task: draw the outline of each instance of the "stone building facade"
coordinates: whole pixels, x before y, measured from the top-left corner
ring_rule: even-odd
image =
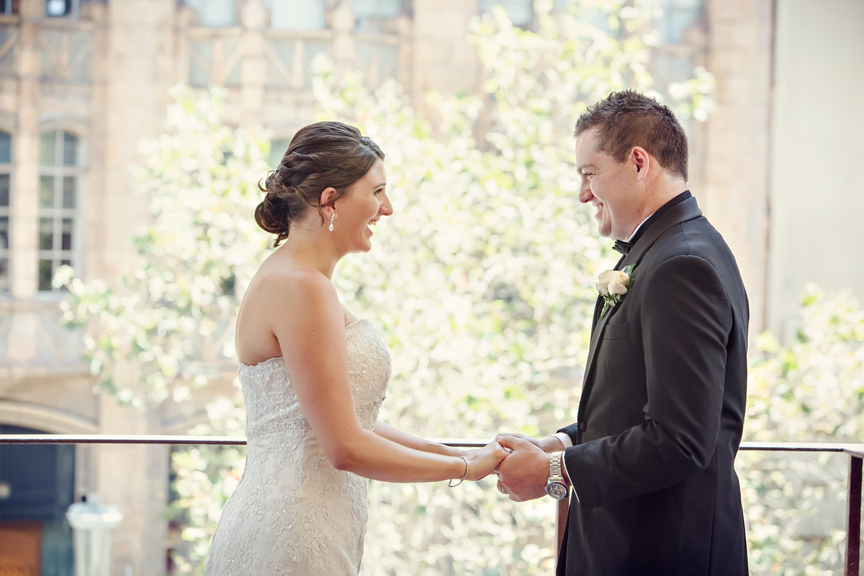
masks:
[[[109,395],[93,395],[89,368],[80,361],[80,335],[63,330],[59,306],[63,294],[50,284],[54,268],[69,262],[86,278],[116,278],[130,262],[127,235],[147,220],[146,200],[136,193],[128,166],[137,159],[137,142],[159,134],[170,86],[181,81],[199,89],[215,83],[228,89],[225,123],[268,128],[277,147],[314,116],[309,67],[315,55],[326,52],[338,69],[362,68],[371,84],[395,76],[418,107],[429,90],[451,93],[476,90],[482,78],[476,52],[465,40],[471,18],[501,3],[517,25],[531,26],[531,0],[0,0],[0,432],[27,430],[54,433],[152,434],[182,433],[201,416],[203,403],[138,410],[119,406]],[[692,189],[706,213],[728,240],[738,259],[750,294],[754,334],[769,326],[784,331],[803,283],[811,278],[864,295],[864,272],[845,270],[839,256],[825,259],[819,244],[822,237],[840,244],[864,240],[845,203],[861,204],[861,185],[837,158],[853,162],[864,128],[863,112],[843,109],[841,98],[829,97],[819,119],[802,111],[822,93],[807,80],[812,77],[854,93],[861,83],[856,64],[864,48],[861,6],[856,0],[833,0],[831,6],[800,0],[649,0],[664,11],[658,21],[662,42],[654,51],[655,75],[664,81],[680,80],[679,72],[702,64],[717,77],[716,109],[707,124],[692,124]],[[126,515],[116,534],[114,574],[164,574],[169,536],[164,518],[169,458],[167,448],[132,446],[79,447],[44,456],[56,464],[55,484],[70,487],[44,496],[42,573],[70,573],[48,569],[67,555],[69,534],[56,514],[67,501],[95,491]],[[0,489],[0,533],[14,531],[26,515],[4,514],[4,492]],[[803,212],[814,192],[827,202],[818,215]],[[0,482],[11,466],[9,452],[0,452]],[[810,173],[827,166],[836,172],[817,178]],[[831,139],[842,128],[845,139],[839,147]],[[797,228],[805,213],[813,226]],[[803,37],[812,51],[803,50],[796,39]]]

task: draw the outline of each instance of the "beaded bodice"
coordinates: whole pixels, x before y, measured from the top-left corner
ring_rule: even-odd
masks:
[[[247,416],[246,436],[250,442],[273,433],[279,433],[299,440],[314,435],[301,408],[285,367],[282,357],[276,357],[252,366],[240,364],[239,375],[242,386]],[[376,421],[380,407],[384,399],[391,370],[391,363],[388,349],[367,320],[359,320],[346,327],[346,341],[348,353],[349,376],[355,408],[361,424],[365,429],[371,429]]]

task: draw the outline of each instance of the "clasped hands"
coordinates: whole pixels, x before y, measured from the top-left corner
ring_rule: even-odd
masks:
[[[502,433],[486,446],[477,450],[461,453],[469,460],[469,480],[480,480],[494,471],[498,476],[497,487],[500,492],[509,496],[512,501],[521,502],[539,498],[546,495],[545,489],[549,474],[549,453],[562,450],[564,446],[558,438],[554,436],[538,439],[514,433]]]

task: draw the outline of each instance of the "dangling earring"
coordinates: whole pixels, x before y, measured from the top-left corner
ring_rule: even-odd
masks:
[[[334,231],[334,224],[335,212],[334,210],[331,214],[329,227],[329,231],[332,232]]]

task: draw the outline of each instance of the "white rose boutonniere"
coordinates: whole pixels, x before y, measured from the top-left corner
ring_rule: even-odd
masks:
[[[629,265],[619,271],[610,270],[601,273],[596,284],[596,287],[599,293],[604,300],[604,305],[600,317],[604,317],[608,312],[612,308],[624,299],[633,282],[632,275],[633,265]]]

